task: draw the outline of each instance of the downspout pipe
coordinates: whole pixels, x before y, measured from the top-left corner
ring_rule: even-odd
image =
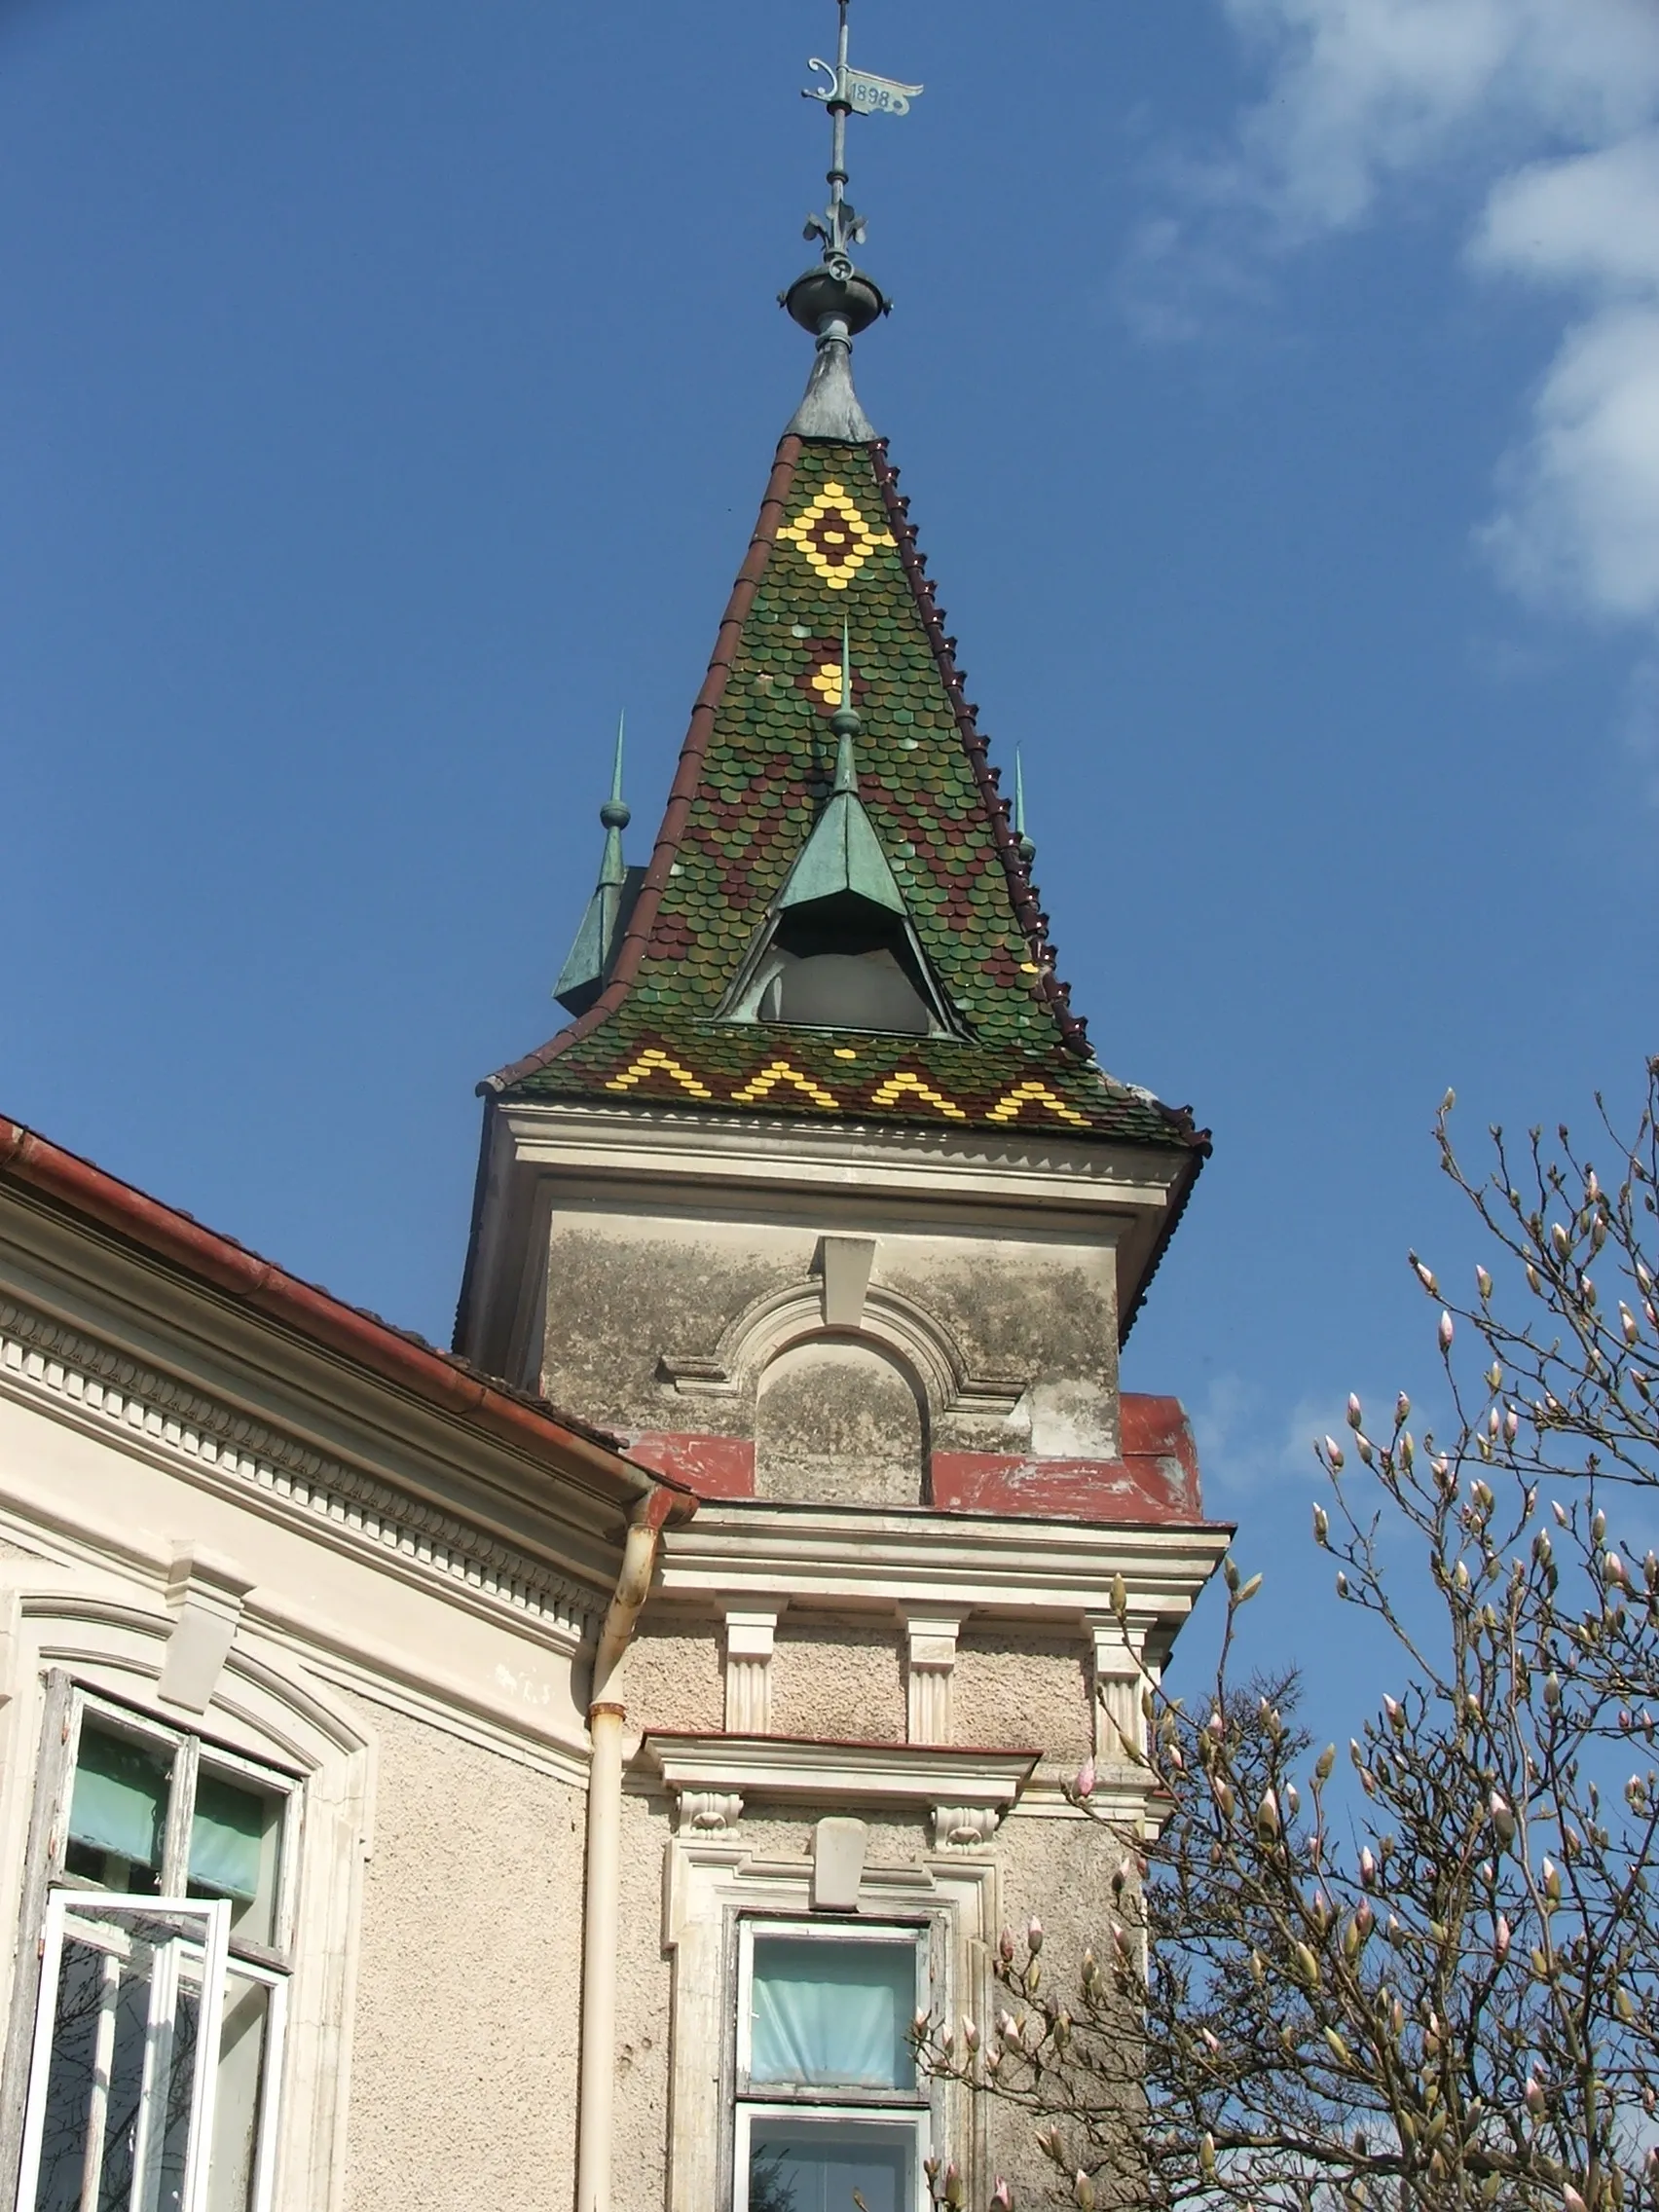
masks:
[[[577,2212],[610,2212],[615,2060],[615,2021],[620,1901],[622,1754],[626,1709],[607,1694],[650,1590],[662,1528],[669,1519],[686,1517],[696,1500],[659,1488],[637,1505],[627,1530],[619,1576],[599,1636],[588,1716],[591,1750],[587,1817],[583,1968],[577,2149]]]

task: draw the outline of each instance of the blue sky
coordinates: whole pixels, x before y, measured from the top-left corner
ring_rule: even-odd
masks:
[[[899,307],[858,349],[861,396],[892,443],[993,746],[1022,743],[1039,877],[1079,1007],[1109,1068],[1197,1108],[1218,1149],[1128,1349],[1126,1382],[1181,1393],[1200,1423],[1212,1508],[1239,1519],[1245,1564],[1269,1566],[1261,1647],[1325,1656],[1324,1573],[1305,1548],[1313,1433],[1346,1396],[1429,1381],[1432,1322],[1404,1267],[1405,1246],[1468,1257],[1426,1134],[1449,1082],[1468,1127],[1585,1117],[1596,1086],[1629,1098],[1653,1031],[1659,739],[1659,19],[1642,0],[1067,0],[1038,11],[861,0],[854,57],[929,89],[907,121],[854,124],[854,198],[872,219],[866,259]],[[645,849],[720,608],[809,352],[772,299],[804,259],[798,222],[822,193],[822,118],[795,96],[833,24],[821,0],[590,7],[423,0],[0,0],[0,739],[6,761],[0,1106],[342,1294],[444,1339],[465,1236],[481,1077],[557,1026],[547,995],[592,882],[609,731],[628,709],[634,855]]]

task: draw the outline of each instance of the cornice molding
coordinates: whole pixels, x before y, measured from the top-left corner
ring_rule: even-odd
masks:
[[[519,1165],[526,1167],[655,1179],[670,1176],[729,1182],[735,1173],[751,1183],[818,1179],[830,1162],[850,1186],[872,1192],[890,1186],[903,1196],[974,1194],[981,1199],[1130,1214],[1162,1209],[1187,1159],[1185,1151],[1093,1139],[1088,1143],[1023,1124],[1005,1132],[919,1126],[717,1112],[646,1100],[623,1106],[515,1098],[501,1108]]]
[[[680,1825],[684,1833],[734,1828],[750,1799],[809,1803],[816,1808],[892,1806],[930,1813],[937,1844],[972,1847],[989,1841],[1038,1766],[1041,1752],[763,1736],[712,1735],[651,1730],[641,1742],[640,1755],[679,1799]]]
[[[9,1298],[0,1299],[0,1392],[96,1433],[113,1431],[195,1481],[206,1480],[313,1532],[325,1528],[330,1541],[473,1601],[483,1599],[557,1634],[561,1641],[582,1639],[604,1606],[604,1596],[567,1579],[460,1517],[441,1511],[81,1332]]]
[[[719,1594],[728,1603],[903,1608],[923,1604],[977,1613],[1084,1620],[1110,1611],[1113,1579],[1122,1573],[1128,1592],[1130,1621],[1142,1632],[1178,1626],[1228,1548],[1229,1530],[1209,1524],[1095,1526],[989,1515],[823,1508],[708,1501],[693,1522],[665,1533],[661,1578],[663,1594],[706,1602]]]

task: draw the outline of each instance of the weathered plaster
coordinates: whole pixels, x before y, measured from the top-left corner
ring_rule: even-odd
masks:
[[[386,1709],[352,1700],[379,1751],[375,1849],[365,1878],[356,1977],[348,2146],[347,2212],[405,2212],[413,2194],[425,2205],[534,2212],[570,2201],[574,2187],[573,2141],[581,1943],[582,1795],[566,1785]]]
[[[904,1742],[906,1717],[900,1629],[894,1618],[873,1624],[810,1622],[786,1614],[779,1624],[772,1667],[772,1729],[775,1734],[892,1743]]]
[[[922,1501],[926,1438],[922,1409],[910,1378],[883,1351],[852,1342],[830,1338],[786,1349],[762,1375],[756,1412],[756,1493],[780,1500],[914,1505]]]
[[[628,1792],[623,1799],[621,1849],[621,1925],[618,1956],[615,2111],[613,2134],[613,2194],[617,2212],[646,2212],[664,2201],[667,2149],[672,2019],[672,1962],[663,1945],[663,1857],[672,1828],[666,1800]],[[719,2052],[708,2053],[710,2071],[719,2070]],[[550,2191],[543,2201],[562,2205],[564,2200]]]
[[[995,1844],[1002,1874],[1002,1910],[1005,1924],[1019,1932],[1035,1913],[1044,1925],[1045,1994],[1063,1998],[1073,1988],[1084,1949],[1090,1944],[1103,1960],[1110,1952],[1111,1873],[1122,1858],[1122,1847],[1110,1831],[1086,1822],[1025,1816],[1016,1811],[1003,1825]],[[1041,2204],[1051,2195],[1054,2169],[1033,2149],[1031,2116],[993,2097],[986,2099],[992,2172],[1011,2179],[1015,2204]],[[1136,2091],[1133,2084],[1132,2021],[1126,2018],[1122,2091],[1126,2110]],[[1017,2014],[1020,2006],[999,1987],[995,2001]]]
[[[647,1616],[627,1651],[620,1687],[633,1724],[640,1728],[717,1730],[723,1725],[724,1682],[718,1623],[653,1625]]]
[[[754,1299],[806,1275],[816,1244],[811,1235],[746,1235],[715,1223],[606,1215],[571,1219],[555,1213],[552,1226],[543,1342],[541,1387],[554,1402],[581,1407],[584,1419],[602,1425],[655,1428],[698,1427],[714,1433],[752,1433],[749,1410],[719,1398],[699,1399],[695,1422],[686,1419],[686,1403],[661,1370],[662,1360],[684,1346],[698,1347]]]
[[[1080,1763],[1091,1749],[1090,1648],[1085,1638],[1046,1637],[1033,1632],[990,1630],[970,1625],[959,1638],[952,1685],[954,1735],[958,1743],[987,1748],[1039,1748],[1047,1758]]]

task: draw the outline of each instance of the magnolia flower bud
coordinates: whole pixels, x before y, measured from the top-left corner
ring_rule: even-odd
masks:
[[[1006,2179],[999,2176],[989,2203],[989,2212],[1013,2212],[1013,2197],[1010,2185]]]
[[[1359,1874],[1361,1883],[1364,1888],[1369,1889],[1375,1885],[1379,1870],[1378,1861],[1368,1845],[1362,1849],[1359,1860]]]
[[[1349,1427],[1357,1431],[1361,1428],[1363,1421],[1363,1415],[1361,1403],[1356,1394],[1350,1393],[1347,1400],[1346,1417]]]
[[[1437,1334],[1440,1346],[1443,1352],[1449,1349],[1453,1342],[1455,1332],[1453,1318],[1448,1310],[1443,1309],[1439,1321]]]
[[[1322,1546],[1326,1544],[1328,1536],[1328,1516],[1322,1505],[1315,1503],[1312,1510],[1314,1537],[1315,1542]]]
[[[1027,1948],[1034,1957],[1042,1950],[1044,1939],[1044,1933],[1040,1919],[1034,1915],[1029,1922],[1026,1934]]]
[[[1087,1799],[1092,1795],[1096,1785],[1096,1769],[1094,1760],[1091,1756],[1087,1759],[1076,1777],[1075,1793],[1080,1799]]]
[[[1534,2120],[1541,2119],[1546,2112],[1546,2101],[1542,2087],[1535,2074],[1531,2074],[1525,2084],[1524,2096],[1528,2111]]]
[[[1434,1272],[1413,1254],[1411,1263],[1423,1288],[1431,1297],[1438,1296],[1438,1284]]]
[[[1276,1836],[1279,1832],[1280,1823],[1277,1801],[1273,1790],[1270,1788],[1265,1791],[1258,1807],[1256,1824],[1259,1835],[1269,1838]]]
[[[1082,2212],[1095,2212],[1096,2194],[1093,2183],[1086,2173],[1080,2169],[1076,2173],[1073,2188],[1074,2200]]]
[[[1324,1440],[1326,1458],[1333,1471],[1341,1471],[1345,1463],[1345,1455],[1341,1446],[1328,1433]]]
[[[1604,1557],[1603,1565],[1604,1577],[1610,1584],[1620,1587],[1626,1586],[1628,1582],[1627,1571],[1621,1559],[1616,1551],[1609,1550]]]
[[[1511,1943],[1511,1932],[1507,1919],[1500,1915],[1497,1920],[1494,1934],[1493,1950],[1494,1962],[1500,1966],[1504,1963]]]
[[[1011,1963],[1014,1955],[1014,1941],[1011,1933],[1006,1929],[1001,1932],[998,1944],[999,1954],[1005,1964]]]
[[[1493,1288],[1493,1277],[1484,1266],[1478,1265],[1475,1270],[1478,1289],[1483,1302],[1490,1299]]]
[[[1489,1809],[1492,1824],[1500,1843],[1506,1844],[1511,1841],[1516,1831],[1516,1820],[1513,1811],[1501,1794],[1494,1790],[1491,1796]]]
[[[1569,2183],[1563,2183],[1563,2196],[1565,2212],[1588,2212],[1586,2201],[1577,2189]]]

